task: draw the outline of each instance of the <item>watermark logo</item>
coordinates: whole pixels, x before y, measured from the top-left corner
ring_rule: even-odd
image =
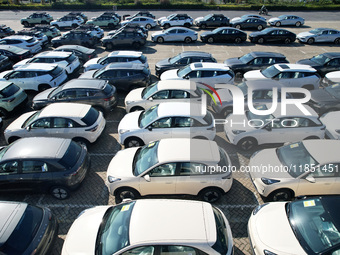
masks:
[[[208,88],[209,89],[199,88],[200,89],[204,91],[204,92],[210,96],[216,106],[217,104],[217,103],[214,97],[209,90],[211,90],[217,97],[219,101],[221,106],[222,106],[222,102],[220,97],[216,90],[211,86],[207,84],[202,82],[197,82],[200,84]],[[205,101],[207,100],[203,100],[201,101]],[[202,97],[204,95],[203,93]]]

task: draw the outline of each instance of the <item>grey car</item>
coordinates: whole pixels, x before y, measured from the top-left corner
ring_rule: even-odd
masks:
[[[35,96],[32,101],[32,105],[33,109],[37,110],[42,108],[49,104],[59,102],[63,102],[82,103],[89,104],[93,106],[98,110],[104,113],[113,109],[117,104],[117,95],[116,88],[104,80],[92,79],[74,79],[58,87],[49,89],[42,92]]]
[[[294,15],[282,15],[278,17],[274,17],[268,20],[269,25],[278,27],[281,26],[294,26],[299,27],[303,25],[305,21],[304,19],[298,16]]]
[[[91,49],[83,46],[77,45],[62,45],[64,46],[60,46],[57,48],[53,50],[55,51],[68,52],[72,52],[78,57],[80,62],[83,63],[84,63],[93,58],[97,57],[97,54],[95,53],[95,49]]]
[[[105,48],[105,49],[110,51],[114,49],[116,47],[131,47],[135,49],[139,49],[142,46],[146,44],[146,36],[142,32],[134,31],[128,31],[124,29],[112,35],[104,37],[102,40],[102,44]]]

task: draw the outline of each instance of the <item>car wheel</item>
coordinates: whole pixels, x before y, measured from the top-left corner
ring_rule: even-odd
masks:
[[[10,144],[14,142],[19,139],[21,138],[19,137],[13,136],[15,137],[11,137],[8,139],[8,143]]]
[[[237,144],[237,146],[241,148],[242,150],[247,151],[252,149],[258,145],[257,140],[255,138],[251,137],[245,137],[247,138],[242,138]]]
[[[286,38],[284,41],[285,45],[286,44],[292,43],[291,42],[290,38]]]
[[[217,201],[221,198],[223,194],[222,193],[219,189],[215,188],[207,188],[203,190],[202,190],[199,195],[202,200],[211,203],[213,203]]]
[[[262,44],[264,43],[264,38],[260,37],[257,41],[257,43]]]
[[[149,30],[153,27],[149,24],[146,24],[145,28],[148,30]]]
[[[108,26],[109,29],[112,29],[116,26],[112,23],[109,23]]]
[[[163,29],[168,29],[170,26],[171,25],[167,23],[166,24],[165,23],[163,27],[165,28]]]
[[[112,43],[108,43],[105,45],[105,49],[109,51],[113,49],[113,44]]]
[[[207,25],[206,27],[206,24],[203,24],[199,27],[202,29],[206,29]]]
[[[140,111],[145,110],[141,107],[137,106],[132,108],[131,107],[130,112]]]
[[[77,24],[73,23],[72,26],[72,28],[77,28],[79,26]]]
[[[188,37],[187,36],[184,40],[185,43],[191,43],[192,42],[192,38]]]
[[[312,44],[314,43],[315,39],[314,38],[310,38],[307,40],[307,44],[311,45]]]
[[[295,25],[296,27],[300,27],[302,25],[301,22],[297,22]]]
[[[29,27],[29,23],[26,21],[23,22],[24,27]]]
[[[141,196],[139,194],[136,190],[129,188],[121,188],[115,192],[115,200],[116,204],[122,203],[121,202],[125,199],[136,199]]]
[[[237,29],[241,29],[241,24],[240,26],[239,24],[234,27]]]
[[[221,115],[224,119],[227,118],[231,113],[232,115],[233,109],[232,107],[228,107],[224,109],[221,111]]]
[[[281,23],[280,22],[276,22],[275,25],[276,27],[280,27],[281,25]]]
[[[5,109],[1,108],[0,109],[0,117],[4,119],[8,117],[8,113]]]
[[[239,37],[235,38],[234,42],[237,44],[241,43],[242,41],[243,40]]]
[[[185,22],[184,27],[190,28],[191,24],[190,26],[190,23],[186,23]]]
[[[135,49],[139,49],[141,46],[142,45],[138,42],[133,42],[132,47]]]
[[[263,28],[263,26],[262,25],[258,25],[257,28],[257,30],[262,30]]]
[[[209,37],[207,40],[208,43],[214,43],[214,38],[213,37]]]
[[[135,137],[131,137],[131,138],[126,139],[124,143],[124,144],[126,148],[137,147],[144,145],[144,142],[139,138]]]
[[[158,43],[163,43],[164,42],[164,38],[162,37],[158,37],[157,40]]]
[[[340,38],[336,38],[334,41],[335,44],[340,44]]]
[[[286,189],[280,189],[282,190],[277,190],[271,193],[268,198],[269,198],[270,201],[288,201],[292,199],[292,192],[290,190]]]
[[[61,200],[67,199],[70,195],[70,192],[68,188],[61,186],[55,186],[50,189],[50,194],[55,198]]]
[[[47,84],[42,84],[38,86],[39,93],[40,92],[45,91],[46,90],[50,88],[51,88],[51,86]]]

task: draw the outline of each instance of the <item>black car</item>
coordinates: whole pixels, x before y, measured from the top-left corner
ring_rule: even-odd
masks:
[[[28,50],[23,49],[15,46],[5,45],[0,45],[0,55],[3,55],[8,57],[12,63],[16,63],[24,59],[32,57],[32,53]]]
[[[33,206],[23,202],[0,201],[0,212],[1,210],[0,227],[1,231],[0,248],[1,254],[33,254],[46,255],[51,254],[53,245],[58,235],[58,223],[51,210],[46,207]]]
[[[139,49],[142,46],[146,44],[146,37],[143,33],[135,31],[130,31],[122,30],[112,35],[102,38],[102,44],[105,48],[105,49],[110,51],[114,49],[116,47],[131,47],[135,49]]]
[[[85,63],[92,58],[98,57],[97,56],[97,54],[96,54],[94,49],[91,49],[83,46],[75,45],[65,45],[61,46],[57,47],[59,48],[54,49],[54,51],[73,52],[79,59],[82,63]]]
[[[254,29],[261,30],[267,27],[267,22],[262,19],[250,17],[251,18],[242,18],[238,20],[234,21],[231,21],[230,24],[231,26],[236,28],[239,29]]]
[[[3,71],[12,69],[12,64],[8,57],[4,56],[5,55],[0,55],[0,69],[1,73]]]
[[[15,33],[15,31],[9,27],[5,25],[0,25],[0,38],[6,37],[12,35],[16,34]]]
[[[238,29],[230,27],[222,27],[208,32],[203,32],[200,36],[201,41],[204,42],[210,43],[219,42],[231,42],[240,43],[244,41],[246,41],[247,37],[246,33]]]
[[[230,58],[224,61],[224,64],[228,65],[234,72],[235,74],[235,78],[239,79],[243,77],[243,74],[249,71],[254,70],[263,69],[271,65],[279,63],[289,63],[284,55],[279,53],[271,52],[251,52],[249,53],[244,55],[238,58]]]
[[[249,40],[254,43],[260,43],[258,44],[269,43],[279,43],[277,42],[288,44],[294,42],[296,39],[296,34],[284,29],[276,28],[267,28],[262,31],[251,33],[249,36]]]
[[[225,16],[222,14],[210,14],[203,17],[196,18],[194,21],[194,24],[199,27],[199,28],[204,29],[208,27],[212,27],[229,26],[229,18]]]
[[[320,116],[324,114],[325,113],[333,111],[339,111],[340,109],[340,84],[335,84],[330,86],[329,86],[322,89],[314,90],[310,91],[311,95],[311,98],[307,104],[313,108],[319,115]]]
[[[54,38],[51,41],[52,47],[56,48],[62,45],[81,45],[87,47],[95,47],[98,41],[96,37],[92,36],[90,31],[82,31],[84,30],[78,31],[73,30],[63,34],[62,36]]]
[[[309,65],[316,69],[320,75],[324,77],[326,73],[333,71],[339,71],[340,69],[340,53],[336,52],[328,52],[326,53],[320,54],[309,59],[303,59],[298,61],[297,64],[302,64]]]
[[[212,57],[213,56],[209,53],[196,51],[184,51],[173,57],[164,59],[156,63],[155,68],[156,75],[159,77],[162,73],[168,70],[180,68],[192,63],[199,62],[212,62],[217,63],[216,59]]]
[[[151,12],[147,11],[140,11],[131,16],[126,16],[126,18],[124,19],[128,20],[132,19],[136,17],[142,16],[143,17],[148,17],[154,19],[155,19],[155,14],[154,16]]]

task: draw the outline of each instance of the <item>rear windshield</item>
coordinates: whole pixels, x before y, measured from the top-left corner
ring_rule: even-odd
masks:
[[[77,57],[73,54],[72,54],[65,60],[69,63],[72,63],[76,58]]]
[[[103,89],[103,93],[106,95],[108,95],[112,93],[113,89],[113,88],[110,84],[106,84],[106,85]]]
[[[6,87],[1,91],[0,92],[0,97],[3,98],[7,98],[13,95],[18,91],[19,91],[20,88],[14,84],[12,84]]]
[[[49,74],[53,77],[57,77],[59,75],[61,74],[59,73],[63,72],[63,69],[61,67],[57,66],[55,68],[49,72]]]
[[[77,143],[72,141],[69,146],[66,152],[63,157],[59,160],[59,163],[67,169],[69,169],[73,168],[76,164],[80,156],[81,152],[81,146]]]
[[[143,64],[146,62],[147,58],[143,55],[141,55],[140,60]]]
[[[99,112],[92,107],[91,107],[88,112],[82,120],[87,126],[91,126],[97,121],[99,114]]]

